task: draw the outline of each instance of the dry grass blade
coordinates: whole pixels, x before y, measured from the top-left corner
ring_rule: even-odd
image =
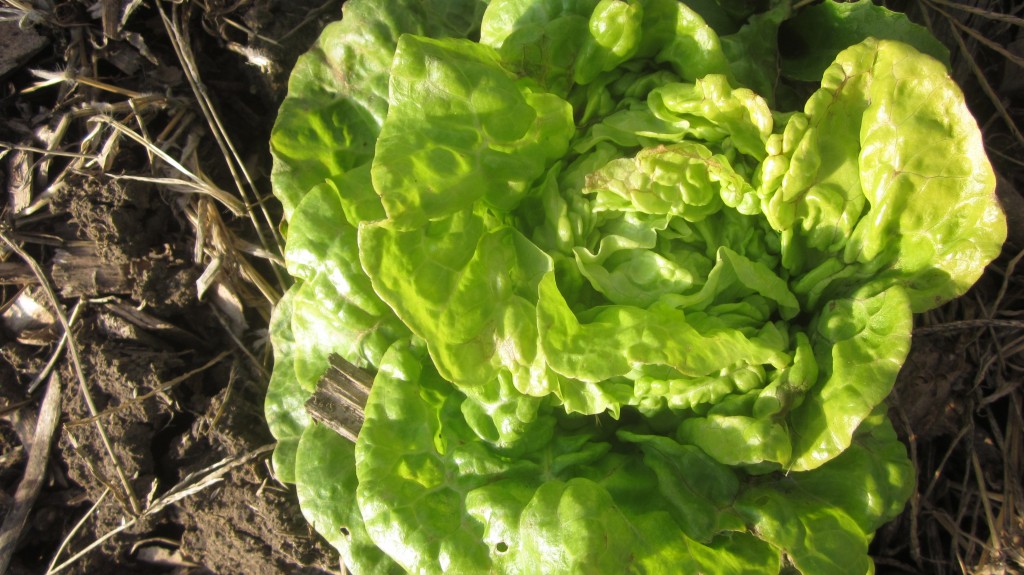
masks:
[[[96,511],[111,492],[109,489],[105,489],[96,500],[63,539],[60,545],[51,560],[47,568],[47,573],[52,572],[55,564],[69,544],[72,538],[78,533],[88,520]]]
[[[130,98],[141,99],[154,96],[150,94],[146,94],[130,90],[95,79],[75,74],[70,70],[54,71],[32,69],[31,73],[42,80],[32,86],[23,90],[22,93],[27,94],[52,85],[64,83],[73,85],[80,84]]]
[[[0,142],[0,148],[19,151],[26,151],[36,153],[61,157],[74,158],[89,160],[95,159],[95,155],[42,148],[32,146],[18,145],[7,142]]]
[[[9,239],[5,231],[0,231],[0,240],[32,268],[64,330],[67,340],[67,345],[79,386],[80,392],[92,416],[98,412],[86,382],[77,344],[75,340],[69,320],[47,276],[37,262],[31,257],[17,244]],[[141,513],[141,506],[115,454],[108,436],[101,421],[96,421],[96,428],[101,441],[122,486],[133,513]]]
[[[220,405],[216,411],[204,434],[210,434],[217,425],[221,418],[230,401],[238,375],[238,363],[234,362],[231,366],[227,385],[224,392],[223,398]]]
[[[50,575],[60,572],[73,565],[79,560],[93,550],[99,547],[104,543],[118,534],[133,527],[139,519],[133,518],[98,538],[85,548],[80,551],[63,563],[55,567],[51,567],[45,574]]]
[[[980,463],[977,452],[972,455],[971,462],[975,479],[980,495],[980,499],[988,525],[988,529],[990,534],[990,544],[994,554],[1001,555],[1003,546],[1000,537],[1001,529],[999,529],[992,509],[990,496],[985,481],[985,475]]]
[[[240,215],[245,212],[245,207],[236,197],[205,181],[201,183],[187,181],[175,178],[151,177],[125,174],[109,176],[114,180],[130,180],[156,184],[176,192],[205,194],[215,199],[236,215]]]
[[[953,18],[952,22],[959,28],[976,39],[987,47],[996,52],[1018,67],[1024,67],[1024,59],[1008,50],[1001,45],[991,40],[972,28],[961,23],[957,20]]]
[[[1007,264],[1003,273],[1003,281],[994,301],[994,308],[997,309],[1001,308],[1010,285],[1010,281],[1013,276],[1017,266],[1024,257],[1024,250],[1020,250]]]
[[[181,23],[181,6],[177,4],[172,5],[172,16],[168,17],[163,8],[162,2],[158,1],[157,5],[166,30],[203,114],[220,149],[241,197],[244,201],[253,227],[265,249],[273,252],[282,242],[272,218],[263,203],[253,201],[251,197],[259,197],[258,193],[250,194],[250,189],[255,192],[257,188],[214,107],[201,80],[187,36],[187,30]],[[279,286],[282,290],[286,283],[279,267],[271,265]],[[257,219],[253,209],[255,205],[259,207],[272,239],[268,237],[263,224]]]
[[[993,10],[988,10],[977,6],[949,0],[929,0],[932,2],[954,9],[983,17],[989,19],[1004,22],[1018,26],[1024,27],[1024,18],[1019,17]]]
[[[213,205],[204,198],[188,208],[185,215],[196,231],[195,261],[202,261],[203,252],[210,256],[209,274],[204,274],[201,292],[218,281],[219,274],[224,273],[224,262],[230,262],[232,271],[258,289],[266,301],[272,304],[280,299],[280,293],[256,268],[249,260],[242,255],[239,246],[244,244],[237,239]],[[261,306],[259,310],[265,318],[269,318],[269,310]],[[274,262],[284,263],[279,257],[275,256]],[[223,260],[218,265],[217,260]]]
[[[29,447],[28,461],[22,480],[19,484],[15,496],[13,505],[0,528],[0,573],[6,572],[17,546],[18,540],[45,479],[50,447],[60,418],[61,388],[59,377],[55,374],[50,379],[39,413],[32,443]]]
[[[964,330],[984,329],[989,328],[1018,329],[1024,329],[1024,320],[982,319],[975,320],[961,320],[940,324],[915,328],[914,332],[918,334],[935,333],[946,333]]]
[[[45,10],[38,9],[29,2],[18,0],[2,0],[0,11],[0,20],[14,21],[18,21],[20,26],[27,26],[44,23],[50,20],[53,7],[49,2],[41,2],[48,5]]]
[[[226,333],[241,352],[248,358],[255,369],[263,376],[265,380],[269,380],[270,374],[263,365],[241,340],[233,332],[228,321],[221,312],[217,311],[216,308],[212,308],[215,316],[224,328]]]
[[[207,194],[216,199],[236,215],[241,215],[246,212],[244,204],[235,197],[195,174],[155,144],[121,123],[112,118],[100,116],[95,120],[108,124],[119,132],[127,136],[144,147],[183,175],[191,181],[187,186],[195,191]],[[173,179],[164,180],[156,179],[157,183],[181,185],[181,181]],[[143,179],[138,176],[119,176],[125,178]]]
[[[329,0],[317,8],[309,12],[302,21],[290,30],[278,38],[278,41],[271,41],[276,44],[283,42],[298,32],[310,23],[312,22],[332,6],[339,3],[337,0]]]
[[[68,337],[66,331],[61,337],[55,349],[43,369],[33,378],[28,387],[28,394],[34,393],[36,389],[50,374],[56,365],[66,346]],[[68,319],[69,325],[73,328],[79,316],[82,307],[79,301],[74,307],[71,314]]]

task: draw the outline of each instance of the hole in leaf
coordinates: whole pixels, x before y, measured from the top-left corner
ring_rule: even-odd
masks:
[[[499,553],[503,553],[507,552],[509,547],[508,547],[507,543],[503,542],[499,542],[495,547],[497,552]]]

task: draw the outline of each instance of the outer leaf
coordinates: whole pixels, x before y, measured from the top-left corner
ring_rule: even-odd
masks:
[[[537,573],[634,573],[632,550],[636,536],[627,519],[615,505],[607,491],[589,479],[575,478],[567,482],[551,481],[543,483],[522,513],[521,521],[522,545],[520,559],[524,565],[533,565]]]
[[[791,14],[790,2],[784,0],[764,13],[752,15],[737,33],[722,37],[722,47],[730,62],[731,70],[740,85],[747,87],[763,97],[771,106],[775,101],[775,93],[779,78],[778,32],[780,26]]]
[[[958,89],[939,63],[897,42],[868,40],[843,52],[824,77],[821,89],[812,96],[805,108],[806,118],[798,114],[789,121],[781,142],[774,140],[788,159],[773,158],[764,172],[780,187],[770,192],[765,212],[774,227],[783,233],[783,263],[799,280],[795,291],[813,308],[820,298],[841,297],[869,282],[877,293],[896,283],[907,288],[915,311],[924,311],[964,292],[979,276],[987,263],[996,256],[1005,237],[1005,221],[994,195],[994,179],[976,126]],[[787,162],[784,177],[776,176]]]
[[[788,555],[802,575],[864,575],[872,571],[872,563],[867,553],[868,539],[858,528],[856,523],[840,509],[825,503],[803,498],[799,492],[790,494],[768,487],[756,487],[747,491],[737,503],[737,507],[748,519],[759,536]]]
[[[357,497],[367,530],[377,545],[406,570],[416,573],[486,573],[500,552],[483,544],[484,526],[466,515],[465,500],[469,491],[484,484],[488,475],[494,481],[511,467],[510,462],[480,458],[471,452],[463,453],[462,446],[473,437],[459,417],[457,398],[440,394],[438,388],[445,385],[429,366],[425,370],[417,353],[404,349],[399,343],[389,351],[376,378],[365,411],[365,420],[356,449]],[[464,478],[458,467],[459,460],[470,466]],[[454,451],[462,454],[457,459],[452,457]]]
[[[739,483],[735,473],[727,467],[713,460],[699,449],[691,445],[681,445],[669,438],[653,435],[645,436],[622,431],[618,435],[621,439],[639,444],[644,453],[644,463],[653,469],[658,478],[660,491],[672,505],[669,510],[686,535],[698,541],[710,541],[720,530],[744,530],[743,523],[736,517],[726,511],[737,495]]]
[[[497,49],[503,62],[524,74],[536,79],[549,91],[564,97],[573,86],[576,62],[588,38],[590,17],[599,0],[582,0],[574,2],[564,2],[560,0],[496,0],[489,5],[481,25],[481,43]]]
[[[902,288],[894,287],[879,295],[867,297],[859,296],[849,299],[829,302],[816,322],[816,330],[810,337],[821,372],[819,383],[807,393],[802,404],[792,412],[791,423],[794,443],[792,469],[798,471],[816,468],[849,447],[855,430],[889,393],[909,349],[912,323],[909,301]]]
[[[294,464],[297,445],[304,428],[309,424],[309,418],[303,406],[307,395],[298,382],[294,368],[294,336],[292,328],[293,301],[298,284],[286,292],[275,307],[269,326],[270,337],[274,352],[274,370],[269,382],[264,405],[264,409],[269,429],[278,442],[273,455],[274,473],[281,482],[294,482]]]
[[[293,215],[285,256],[291,274],[307,279],[296,294],[293,326],[298,344],[303,351],[297,359],[296,369],[302,383],[310,392],[327,365],[326,358],[329,353],[338,353],[359,367],[372,367],[378,364],[382,355],[393,342],[408,335],[407,329],[373,290],[369,279],[359,264],[355,229],[347,223],[337,190],[331,182],[316,187],[305,196]]]
[[[272,180],[275,194],[282,203],[287,217],[307,191],[329,177],[340,174],[371,160],[378,131],[387,111],[388,72],[399,36],[404,33],[465,36],[471,33],[478,22],[483,3],[476,0],[438,1],[375,0],[346,2],[343,20],[329,25],[312,48],[297,61],[289,80],[288,96],[282,104],[271,138],[271,147],[274,157]]]
[[[356,476],[353,444],[328,428],[315,424],[306,428],[299,443],[295,465],[295,480],[299,501],[307,521],[338,550],[346,567],[362,575],[400,574],[405,572],[377,547],[369,537],[356,501]]]
[[[835,573],[857,575],[874,572],[870,559],[865,554],[868,542],[875,529],[899,514],[913,488],[914,470],[884,413],[880,411],[864,423],[853,445],[840,456],[818,468],[807,472],[788,472],[749,489],[738,498],[736,507],[751,523],[751,528],[767,541],[789,556],[800,572],[806,575]]]
[[[823,3],[805,8],[783,24],[781,34],[782,71],[785,75],[802,81],[817,82],[840,52],[871,37],[879,39],[896,40],[907,44],[949,66],[949,51],[927,29],[909,21],[904,14],[891,11],[868,0],[860,0],[853,2],[838,2],[834,0],[827,0]]]
[[[383,202],[391,225],[413,230],[431,220],[458,213],[480,200],[504,212],[516,207],[529,185],[566,151],[573,129],[570,105],[555,95],[532,91],[499,66],[496,53],[488,47],[468,41],[442,40],[405,36],[400,41],[392,70],[389,102],[391,106],[378,141],[372,172],[373,184]]]
[[[860,220],[844,253],[844,260],[868,263],[886,252],[898,237],[897,255],[892,271],[881,275],[907,286],[915,312],[923,312],[964,293],[980,276],[986,264],[998,255],[1006,235],[1005,219],[995,195],[995,181],[977,125],[966,105],[961,91],[936,62],[915,53],[905,45],[887,41],[867,43],[857,49],[875,51],[872,83],[862,125],[860,162],[861,180],[870,208]]]
[[[789,476],[804,495],[839,507],[857,523],[862,532],[870,534],[895,517],[902,511],[914,488],[915,470],[906,453],[906,448],[897,438],[891,424],[881,410],[862,424],[850,447],[839,456],[813,471],[802,473],[793,473]],[[851,477],[857,477],[858,481],[851,481]]]

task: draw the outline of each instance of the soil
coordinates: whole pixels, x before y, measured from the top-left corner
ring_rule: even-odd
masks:
[[[69,561],[63,573],[315,574],[339,571],[337,555],[309,529],[297,505],[294,490],[274,480],[267,461],[273,440],[264,422],[262,406],[269,366],[265,327],[269,304],[253,304],[251,290],[233,290],[233,297],[198,297],[197,282],[209,261],[195,257],[198,233],[188,218],[196,199],[173,194],[155,183],[120,176],[154,176],[145,150],[117,142],[104,165],[83,168],[58,157],[46,171],[25,164],[38,161],[39,155],[12,153],[1,163],[0,180],[8,183],[9,200],[4,211],[9,231],[42,266],[66,310],[79,307],[73,330],[91,408],[68,354],[56,350],[63,332],[36,277],[17,257],[5,257],[3,272],[4,325],[0,334],[0,486],[0,515],[8,512],[25,468],[38,402],[26,391],[56,353],[55,373],[62,385],[62,425],[53,443],[47,482],[35,504],[8,573],[36,574]],[[34,81],[27,67],[52,69],[71,53],[87,59],[103,81],[133,90],[169,92],[174,98],[192,97],[155,9],[139,6],[116,38],[102,38],[102,20],[93,19],[87,2],[61,2],[36,27],[27,27],[31,51],[5,75],[0,117],[0,141],[36,147],[68,112],[125,100],[104,90],[68,91],[49,86],[32,95],[19,94]],[[337,18],[340,2],[209,2],[188,16],[199,64],[241,154],[258,169],[256,177],[266,190],[269,132],[292,63],[326,21]],[[217,150],[206,127],[194,121],[188,135],[204,155]],[[247,63],[243,48],[273,57],[274,67],[261,71]],[[71,121],[59,149],[84,136],[85,123]],[[228,186],[223,165],[200,165],[218,185]],[[28,208],[62,171],[63,184],[48,192],[42,210]],[[256,37],[279,38],[295,28],[294,41],[272,44]],[[144,114],[154,130],[170,121],[158,114]],[[251,233],[238,232],[239,240],[256,242]],[[250,28],[248,33],[232,28],[228,21]],[[85,41],[104,39],[102,49]]]
[[[7,187],[2,230],[36,262],[73,322],[69,339],[35,269],[8,249],[0,250],[0,514],[14,508],[30,450],[42,393],[48,385],[62,385],[60,425],[53,441],[45,481],[24,529],[8,573],[39,574],[54,566],[72,574],[141,573],[248,575],[342,573],[336,553],[305,524],[293,488],[276,481],[269,467],[272,440],[261,407],[271,364],[266,328],[273,297],[281,288],[253,220],[196,187],[141,145],[117,134],[103,116],[159,142],[203,181],[220,190],[246,189],[259,198],[269,195],[269,133],[294,60],[340,11],[340,0],[212,0],[180,3],[174,9],[204,87],[239,158],[229,166],[175,51],[160,11],[172,15],[172,2],[61,0],[48,9],[18,13],[25,38],[0,68],[0,179]],[[933,26],[954,50],[954,70],[986,134],[1012,230],[1005,254],[966,297],[920,317],[912,350],[891,400],[893,418],[919,470],[919,488],[905,514],[878,533],[872,547],[879,573],[1020,573],[1024,567],[1020,477],[1024,476],[1021,372],[1022,276],[1016,269],[1024,243],[1021,153],[1024,141],[1006,119],[1020,124],[1024,85],[1015,62],[966,35],[965,54],[935,10],[926,18],[921,4],[893,3]],[[1012,52],[1024,52],[1021,22],[957,13],[963,22]],[[47,83],[31,70],[63,70],[80,79]],[[1013,15],[1010,2],[974,2],[984,10]],[[261,203],[273,223],[281,220],[273,200]],[[234,182],[243,167],[251,184]],[[81,374],[75,366],[70,347],[81,357]],[[15,12],[15,3],[2,2],[0,10]]]

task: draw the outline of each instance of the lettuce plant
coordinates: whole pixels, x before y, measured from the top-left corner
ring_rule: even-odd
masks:
[[[286,266],[296,280],[271,318],[275,365],[266,403],[267,421],[279,441],[273,463],[281,480],[295,482],[304,514],[355,573],[872,573],[867,547],[874,531],[901,511],[913,487],[913,468],[886,415],[884,403],[909,348],[913,317],[965,292],[999,251],[1006,231],[978,128],[941,60],[941,48],[922,31],[867,4],[827,4],[793,15],[787,2],[755,3],[727,1],[622,0],[353,0],[297,65],[273,135],[274,189],[286,212]],[[334,352],[376,375],[356,444],[309,420],[303,407]],[[786,60],[777,49],[780,26],[794,28],[814,57]],[[820,19],[841,27],[844,18],[858,19],[853,33],[820,35]],[[821,81],[801,93],[809,74]]]

